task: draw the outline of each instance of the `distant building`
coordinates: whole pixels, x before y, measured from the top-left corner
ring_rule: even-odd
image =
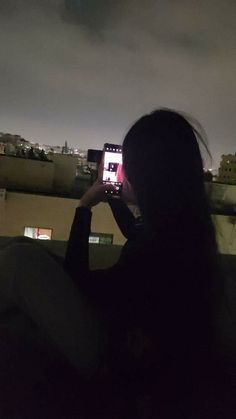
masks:
[[[1,142],[3,142],[8,143],[8,142],[12,144],[17,145],[17,143],[21,138],[21,136],[19,135],[7,133],[0,133],[0,138]]]
[[[236,155],[229,154],[227,155],[222,155],[222,156],[218,173],[217,182],[222,183],[235,185],[236,183]]]
[[[40,149],[42,149],[46,152],[44,153],[61,153],[62,147],[60,146],[46,145],[44,144],[40,146]]]
[[[5,154],[5,144],[0,142],[0,154],[3,155]]]
[[[62,154],[69,154],[69,149],[67,141],[65,141],[65,143],[63,147],[62,148]]]
[[[8,142],[6,143],[5,144],[5,148],[4,146],[5,154],[9,156],[13,155],[17,155],[16,154],[17,149],[15,144]]]
[[[68,154],[72,155],[77,154],[79,153],[75,153],[75,149],[73,147],[69,147],[68,144],[68,143],[66,140],[63,147],[62,145],[62,149],[61,153],[64,154]]]
[[[9,156],[22,156],[23,158],[23,155],[28,148],[30,148],[30,142],[26,140],[19,135],[7,133],[0,133],[0,143],[1,145],[0,150],[0,154],[5,154]]]
[[[24,138],[17,134],[4,133],[0,133],[0,142],[13,144],[15,146],[23,146],[30,145],[30,142],[24,139]]]

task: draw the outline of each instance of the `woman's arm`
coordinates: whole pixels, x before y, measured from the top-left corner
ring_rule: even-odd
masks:
[[[65,257],[64,268],[74,279],[79,271],[84,276],[88,274],[89,270],[89,245],[88,241],[91,230],[91,221],[92,215],[91,208],[105,199],[107,186],[102,184],[98,179],[88,190],[81,199],[79,205],[76,210],[70,233]]]
[[[135,231],[135,218],[134,216],[128,207],[124,202],[124,201],[118,198],[110,198],[108,201],[114,217],[121,231],[125,238],[130,239],[128,238],[132,237]]]
[[[92,213],[90,209],[85,207],[77,207],[71,228],[70,234],[67,246],[64,263],[64,268],[69,275],[73,278],[75,282],[81,277],[87,276],[89,271],[89,237],[91,229],[91,221]]]
[[[78,207],[76,210],[74,219],[72,225],[64,262],[64,268],[68,274],[72,277],[73,281],[81,291],[96,303],[96,302],[103,306],[112,305],[119,296],[120,292],[123,288],[122,283],[127,276],[125,273],[127,269],[127,258],[130,254],[126,254],[126,246],[122,249],[122,254],[118,261],[113,267],[105,269],[93,270],[91,271],[89,267],[89,242],[88,242],[90,231],[92,213],[91,210],[85,207]]]
[[[117,282],[116,279],[121,277],[121,271],[123,271],[123,257],[111,268],[91,271],[89,267],[89,237],[91,230],[91,222],[92,214],[91,207],[95,205],[103,199],[108,185],[102,185],[98,183],[92,186],[80,200],[80,205],[76,210],[69,237],[64,263],[64,269],[71,277],[80,290],[83,290],[85,294],[100,302],[108,303],[115,290]]]

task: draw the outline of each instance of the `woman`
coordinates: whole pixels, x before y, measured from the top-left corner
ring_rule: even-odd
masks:
[[[136,383],[136,391],[142,391],[144,382],[149,385],[149,390],[158,400],[159,409],[166,411],[168,405],[175,406],[185,398],[187,390],[192,393],[194,384],[203,379],[203,375],[210,374],[209,361],[212,357],[212,344],[218,293],[217,282],[217,247],[204,187],[202,162],[195,130],[183,116],[171,110],[160,109],[139,119],[130,129],[123,142],[123,162],[124,174],[123,199],[137,204],[140,210],[142,222],[127,242],[116,265],[106,270],[90,271],[88,260],[88,240],[93,206],[105,199],[105,187],[98,180],[82,198],[73,222],[64,266],[73,281],[44,253],[27,244],[16,245],[5,250],[3,264],[15,260],[4,282],[5,286],[3,294],[6,304],[17,305],[24,309],[81,373],[95,375],[106,367],[117,379]],[[30,257],[28,266],[21,270],[21,259]],[[46,265],[48,269],[43,274],[38,271]],[[32,276],[32,263],[36,269]]]

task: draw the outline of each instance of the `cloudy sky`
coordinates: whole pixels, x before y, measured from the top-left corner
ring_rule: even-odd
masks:
[[[236,0],[23,0],[0,0],[0,131],[20,134],[27,139],[44,144],[62,144],[67,140],[69,145],[84,148],[102,148],[105,141],[121,143],[125,132],[137,117],[160,106],[171,107],[191,114],[201,122],[208,134],[209,144],[214,160],[214,165],[218,164],[221,153],[236,153]]]

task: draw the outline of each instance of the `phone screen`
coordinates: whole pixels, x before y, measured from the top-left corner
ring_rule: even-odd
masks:
[[[103,179],[103,184],[112,184],[115,186],[114,190],[109,191],[110,194],[119,195],[121,191],[123,179],[122,153],[122,147],[118,145],[110,144],[104,144],[104,156]]]

